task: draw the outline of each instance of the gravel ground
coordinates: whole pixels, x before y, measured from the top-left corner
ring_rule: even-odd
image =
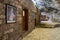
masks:
[[[60,27],[56,27],[58,28],[37,28],[32,31],[32,32],[22,39],[23,40],[60,40]]]

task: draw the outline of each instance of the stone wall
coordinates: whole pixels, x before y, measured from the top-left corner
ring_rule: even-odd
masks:
[[[21,40],[22,37],[31,31],[35,26],[34,26],[34,20],[31,19],[32,10],[33,12],[36,12],[36,9],[32,2],[31,2],[31,0],[20,0],[20,1],[19,0],[0,0],[0,40],[18,40],[18,39]],[[11,23],[11,24],[8,23],[8,24],[6,24],[6,19],[5,18],[6,16],[5,16],[5,6],[6,6],[5,4],[9,4],[15,6],[17,8],[17,17],[16,18],[17,18],[16,23]],[[25,7],[28,8],[29,11],[28,11],[28,15],[29,17],[28,18],[30,19],[28,20],[28,31],[24,33],[23,32],[22,30],[23,28],[22,28],[22,7]],[[25,34],[23,35],[23,34]],[[27,1],[27,2],[26,1]]]

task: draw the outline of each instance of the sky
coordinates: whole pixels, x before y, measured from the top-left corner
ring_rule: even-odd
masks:
[[[38,7],[38,9],[45,8],[43,7],[44,6],[44,2],[42,0],[32,0],[35,6],[36,5],[36,7]],[[60,10],[60,7],[58,3],[56,0],[53,0],[53,2],[50,4],[50,7],[52,7]],[[57,15],[56,18],[57,18],[58,15],[56,14]],[[38,4],[36,5],[36,3]],[[47,4],[49,4],[47,3]],[[60,19],[58,18],[60,20]],[[48,5],[47,5],[48,6]]]
[[[44,2],[41,0],[32,0],[35,6],[40,9],[41,8],[44,6]]]

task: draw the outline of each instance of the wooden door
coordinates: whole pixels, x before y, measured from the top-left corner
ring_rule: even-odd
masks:
[[[35,27],[36,25],[36,17],[35,19]]]
[[[27,9],[23,9],[23,31],[27,31],[28,29],[28,10]]]

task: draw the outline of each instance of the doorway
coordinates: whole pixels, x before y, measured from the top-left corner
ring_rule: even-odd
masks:
[[[35,19],[35,27],[36,25],[36,17]]]
[[[23,31],[28,31],[28,9],[23,9],[23,15],[22,13],[23,17]]]

